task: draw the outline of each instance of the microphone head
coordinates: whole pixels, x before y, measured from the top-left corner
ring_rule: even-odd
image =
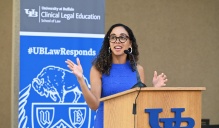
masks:
[[[127,50],[124,50],[125,55],[126,54],[130,54],[131,53]]]

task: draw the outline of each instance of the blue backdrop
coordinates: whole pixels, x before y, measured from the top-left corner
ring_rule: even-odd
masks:
[[[95,111],[92,111],[87,105],[82,94],[80,86],[75,77],[68,68],[65,62],[68,58],[75,62],[77,57],[80,59],[82,65],[87,86],[90,87],[89,81],[89,75],[92,61],[98,53],[103,41],[104,31],[104,10],[105,6],[103,1],[97,3],[91,0],[84,0],[80,1],[74,0],[69,0],[64,2],[59,0],[37,0],[22,0],[21,3],[20,53],[20,69],[19,102],[18,118],[19,128],[55,128],[59,127],[74,128],[89,128],[93,127],[93,123],[95,116]]]

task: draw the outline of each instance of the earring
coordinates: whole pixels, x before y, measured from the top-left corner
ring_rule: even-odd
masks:
[[[111,54],[111,51],[109,46],[108,53]]]
[[[129,53],[132,53],[132,47],[129,48],[129,50],[130,48]]]

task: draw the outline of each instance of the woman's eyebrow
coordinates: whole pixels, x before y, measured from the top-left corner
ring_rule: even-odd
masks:
[[[125,33],[120,33],[121,36],[125,36],[123,35],[127,36],[127,34]],[[112,34],[109,35],[113,35],[113,36],[117,34],[112,33]]]
[[[122,33],[119,35],[123,35],[127,36],[127,34],[126,33]]]

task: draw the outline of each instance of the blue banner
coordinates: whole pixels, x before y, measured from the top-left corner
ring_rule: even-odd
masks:
[[[87,86],[90,87],[89,81],[89,75],[92,61],[98,53],[103,41],[104,15],[104,2],[97,3],[94,1],[89,1],[90,5],[87,5],[86,1],[81,1],[71,0],[63,2],[58,0],[48,1],[41,0],[37,1],[31,0],[21,0],[21,20],[20,43],[20,79],[19,102],[19,128],[55,128],[59,127],[74,128],[89,128],[93,127],[93,121],[95,117],[95,111],[92,111],[87,105],[82,94],[80,86],[75,77],[68,68],[65,62],[68,58],[74,61],[79,57],[84,71],[84,77],[87,83]],[[100,20],[94,18],[94,15],[100,17]],[[48,20],[48,22],[42,22],[43,20]],[[53,23],[56,21],[61,21],[58,23]],[[81,15],[81,19],[79,19],[79,15]],[[64,12],[66,17],[64,19]]]

